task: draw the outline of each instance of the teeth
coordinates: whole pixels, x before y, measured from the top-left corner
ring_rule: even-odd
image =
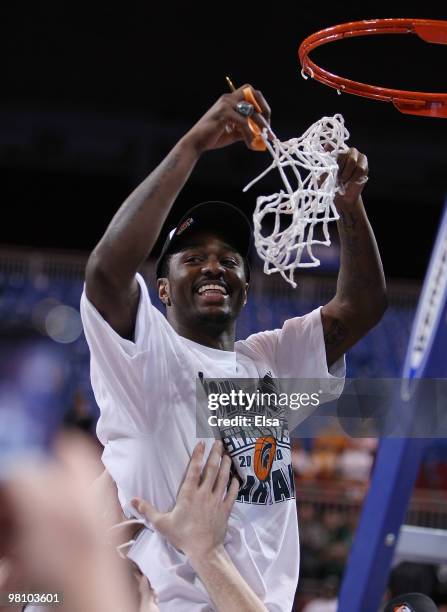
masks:
[[[199,288],[198,293],[201,294],[208,290],[213,291],[217,290],[218,291],[219,291],[224,295],[228,294],[225,288],[219,285],[211,284],[207,285],[204,285]]]

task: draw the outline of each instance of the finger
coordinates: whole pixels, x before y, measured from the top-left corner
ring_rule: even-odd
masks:
[[[223,128],[227,134],[234,135],[235,139],[243,140],[250,149],[254,136],[250,126],[252,118],[248,118],[241,114],[236,109],[237,103],[244,100],[239,90],[238,90],[231,94],[224,94],[221,98],[221,104],[217,118],[221,123]],[[254,123],[259,133],[261,129],[255,121]]]
[[[255,138],[260,138],[261,129],[254,119],[253,120],[254,115],[248,119],[236,111],[234,111],[237,116],[238,114],[237,125],[234,131],[240,136],[240,139],[244,141],[248,148],[252,149],[253,142]]]
[[[226,491],[228,484],[232,462],[230,457],[228,455],[224,455],[222,458],[216,480],[214,490],[219,500],[222,500]]]
[[[343,153],[340,153],[337,157],[337,163],[339,168],[338,173],[338,175],[339,179],[342,173],[343,173],[348,154],[347,152]]]
[[[248,83],[246,83],[238,87],[231,95],[236,99],[234,100],[240,101],[246,99],[244,95],[244,90],[250,89],[254,92],[252,85]],[[251,100],[246,100],[249,101]]]
[[[240,486],[239,481],[235,475],[232,479],[223,503],[229,514],[236,500]]]
[[[259,90],[255,90],[250,84],[245,84],[232,93],[233,97],[238,95],[237,102],[241,101],[240,96],[242,92],[242,99],[254,105],[255,111],[251,117],[247,120],[251,133],[251,139],[244,138],[248,147],[255,150],[265,150],[266,146],[260,134],[264,128],[269,128],[271,116],[271,110],[263,95]],[[269,137],[273,139],[273,133],[269,130]]]
[[[223,450],[223,445],[220,440],[216,440],[213,445],[205,465],[203,472],[201,487],[205,488],[209,490],[213,490],[214,486],[220,466]]]
[[[141,498],[134,498],[131,500],[131,504],[138,512],[141,515],[149,521],[155,526],[155,524],[160,517],[164,515],[161,513],[148,501]]]
[[[193,450],[189,463],[182,482],[181,482],[177,496],[177,501],[181,497],[189,496],[195,492],[201,481],[203,457],[205,448],[205,443],[201,441],[198,442]]]
[[[342,183],[346,183],[350,181],[357,164],[359,153],[356,148],[351,148],[348,152],[346,158],[343,168],[339,173],[339,178]]]
[[[360,153],[357,161],[357,165],[352,175],[351,180],[353,182],[358,182],[363,180],[368,174],[368,161],[366,156]]]
[[[262,114],[266,119],[269,124],[271,121],[271,109],[260,90],[253,90],[254,92],[255,97],[262,110]]]
[[[251,84],[245,84],[238,89],[233,93],[241,95],[238,93],[242,91],[242,98],[251,103],[255,106],[256,113],[262,114],[269,124],[271,116],[271,109],[260,90],[255,90]],[[238,97],[238,102],[240,99]]]
[[[252,104],[257,112],[254,113],[251,118],[248,119],[248,124],[250,129],[254,135],[254,138],[251,143],[251,148],[258,150],[265,150],[266,146],[261,136],[262,130],[267,128],[270,138],[274,136],[272,131],[270,129],[270,109],[264,100],[264,108],[260,105],[258,100],[252,87],[248,87],[243,90],[245,100]],[[265,110],[266,116],[264,114],[263,114]]]
[[[153,610],[158,608],[154,608],[158,603],[158,597],[149,580],[146,576],[142,574],[138,567],[138,573],[134,572],[135,580],[136,580],[141,603],[140,606],[140,610]]]

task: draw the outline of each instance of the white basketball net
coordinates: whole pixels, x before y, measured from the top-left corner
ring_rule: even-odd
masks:
[[[344,193],[343,186],[337,182],[338,169],[337,160],[338,153],[349,150],[345,142],[349,137],[343,118],[339,113],[331,117],[324,117],[312,125],[301,137],[282,142],[270,131],[273,140],[268,140],[268,133],[266,127],[262,133],[262,137],[273,158],[271,165],[244,188],[245,192],[275,167],[279,170],[285,189],[272,195],[258,197],[253,217],[255,245],[259,256],[264,260],[264,271],[267,275],[278,271],[295,289],[294,273],[296,268],[316,267],[321,261],[311,252],[314,245],[331,246],[328,223],[340,218],[333,203],[336,192]],[[273,229],[269,235],[265,235],[264,220],[268,215],[273,221]],[[286,169],[297,185],[293,188],[286,173]],[[313,237],[317,227],[321,237]]]

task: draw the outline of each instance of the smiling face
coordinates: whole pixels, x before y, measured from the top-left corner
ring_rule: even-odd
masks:
[[[210,332],[217,333],[231,329],[247,298],[247,285],[245,275],[244,261],[241,255],[221,238],[208,230],[195,233],[178,246],[178,251],[170,256],[168,277],[159,280],[159,296],[167,307],[167,318],[177,331],[186,329],[190,331],[189,338],[197,330],[205,328]]]

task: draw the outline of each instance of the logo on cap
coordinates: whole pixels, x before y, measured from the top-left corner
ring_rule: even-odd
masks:
[[[184,221],[178,228],[176,234],[177,235],[179,235],[183,233],[194,221],[195,220],[191,217],[190,217]]]

